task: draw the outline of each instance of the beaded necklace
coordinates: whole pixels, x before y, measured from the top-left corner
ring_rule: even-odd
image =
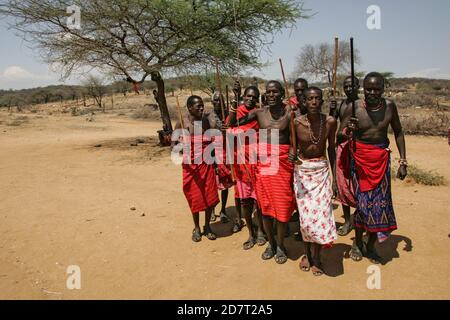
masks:
[[[369,108],[365,100],[363,100],[363,105],[365,109],[371,112],[375,112],[380,110],[383,106],[383,101],[381,100],[377,107],[373,108]]]
[[[312,129],[311,124],[307,116],[306,117],[306,121],[308,125],[310,138],[311,143],[315,144],[316,145],[320,142],[322,135],[323,123],[322,118],[322,114],[320,114],[320,119],[319,134],[318,138],[315,137]]]

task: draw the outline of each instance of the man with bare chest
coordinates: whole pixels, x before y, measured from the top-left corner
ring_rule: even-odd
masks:
[[[175,129],[183,129],[180,139],[182,143],[188,146],[183,148],[183,161],[182,165],[183,185],[183,191],[193,216],[194,224],[194,229],[192,233],[192,239],[195,243],[201,241],[202,235],[199,222],[199,211],[205,211],[205,224],[203,234],[210,240],[215,240],[216,236],[210,226],[210,219],[214,208],[219,202],[215,173],[213,165],[206,163],[203,157],[204,151],[212,141],[204,134],[210,127],[209,122],[205,121],[203,100],[198,96],[192,95],[187,100],[187,107],[189,114],[177,123]],[[178,141],[173,141],[172,148],[176,145]]]
[[[351,220],[350,207],[356,208],[356,204],[354,188],[350,173],[350,153],[348,140],[342,135],[343,123],[347,123],[352,113],[347,110],[351,110],[353,101],[358,101],[358,96],[359,82],[358,78],[354,77],[355,90],[352,89],[352,79],[350,75],[344,79],[343,88],[348,99],[342,100],[338,108],[336,100],[331,101],[330,111],[330,115],[334,116],[339,122],[339,127],[337,132],[336,145],[336,152],[335,177],[337,188],[337,193],[336,200],[341,203],[344,215],[345,222],[337,231],[338,235],[345,236],[351,232],[353,228]]]
[[[305,106],[307,113],[296,119],[296,128],[297,142],[299,149],[298,156],[301,162],[294,167],[294,190],[300,218],[300,229],[305,247],[306,255],[302,256],[300,262],[300,269],[305,272],[311,269],[314,275],[318,276],[323,274],[320,256],[321,248],[329,246],[337,239],[336,227],[332,207],[332,198],[333,194],[332,181],[334,174],[330,174],[330,166],[334,172],[335,152],[335,136],[337,123],[334,117],[320,113],[323,102],[321,89],[313,86],[305,90]],[[295,155],[290,155],[291,162],[295,160]],[[328,150],[328,161],[326,156]]]
[[[343,133],[343,137],[352,138],[352,166],[353,180],[355,187],[357,209],[354,219],[354,223],[356,236],[350,255],[353,260],[360,261],[363,255],[369,258],[372,263],[380,263],[381,259],[375,249],[375,243],[377,239],[381,242],[385,240],[392,231],[397,229],[397,225],[392,202],[391,189],[390,162],[390,154],[388,134],[388,127],[391,126],[395,136],[396,144],[400,154],[399,166],[397,177],[402,180],[407,176],[407,166],[405,140],[396,106],[394,101],[382,98],[384,90],[384,79],[382,75],[376,72],[371,72],[364,78],[364,100],[359,100],[356,104],[356,118],[348,117],[348,124]],[[368,243],[363,243],[363,234],[365,230],[368,234]],[[351,109],[345,112],[350,113]],[[356,144],[355,151],[353,145]]]
[[[264,229],[270,243],[262,255],[262,259],[267,260],[275,257],[276,262],[280,264],[285,263],[288,259],[284,245],[284,238],[286,225],[290,218],[294,209],[293,183],[293,165],[288,159],[290,148],[290,110],[283,105],[284,89],[278,81],[269,81],[266,86],[266,99],[267,107],[253,110],[238,121],[240,125],[256,120],[259,125],[258,162],[256,173],[256,197],[263,216]],[[236,118],[231,111],[230,116],[230,125],[236,125]],[[274,219],[277,223],[277,239],[275,240],[273,227]]]

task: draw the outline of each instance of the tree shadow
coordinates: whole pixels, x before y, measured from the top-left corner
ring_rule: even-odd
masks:
[[[404,241],[404,245],[401,251],[411,252],[413,248],[412,241],[411,239],[405,236],[399,235],[392,235],[381,244],[376,243],[376,249],[379,255],[382,259],[381,264],[385,265],[390,262],[395,258],[399,258],[400,256],[398,251],[400,243]]]

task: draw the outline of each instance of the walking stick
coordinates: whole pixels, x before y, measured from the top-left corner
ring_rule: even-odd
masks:
[[[333,65],[333,85],[333,98],[336,98],[336,93],[337,75],[337,66],[338,62],[339,46],[339,42],[337,37],[335,37],[335,51]]]
[[[354,80],[355,76],[354,67],[354,52],[353,41],[353,37],[351,37],[350,40],[351,60],[351,77],[352,93],[354,92],[355,88],[355,84]],[[352,118],[356,118],[355,101],[355,99],[352,99]],[[352,138],[353,152],[356,152],[356,144],[353,137]]]
[[[177,95],[176,97],[177,107],[178,111],[179,119],[182,130],[182,139],[184,143],[184,124],[182,112],[179,101],[179,97]]]
[[[219,94],[219,98],[221,107],[222,119],[223,119],[222,123],[225,123],[225,119],[224,104],[221,87],[221,81],[219,69],[219,63],[217,58],[215,58],[216,76],[216,84],[218,88]],[[235,178],[233,165],[230,162],[230,171],[233,184],[234,183],[236,182]],[[226,150],[229,150],[229,147],[228,140],[225,133],[225,136]]]

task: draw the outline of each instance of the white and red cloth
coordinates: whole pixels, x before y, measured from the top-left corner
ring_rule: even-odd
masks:
[[[300,230],[304,241],[319,244],[326,246],[331,246],[333,242],[337,240],[336,226],[332,209],[332,199],[333,193],[328,160],[316,159],[302,160],[303,164],[295,166],[294,173],[294,189],[300,220]]]

